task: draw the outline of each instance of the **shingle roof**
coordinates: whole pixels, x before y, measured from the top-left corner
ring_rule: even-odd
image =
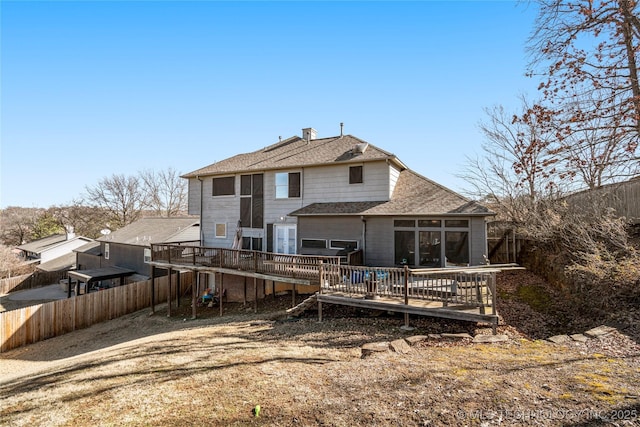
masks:
[[[98,256],[102,255],[100,242],[94,241],[86,244],[75,249],[74,248],[74,252],[78,253],[82,253],[92,255]]]
[[[62,234],[56,234],[16,247],[21,250],[35,253],[39,253],[48,247],[56,244],[62,242],[66,241],[66,235]]]
[[[256,170],[280,169],[285,168],[332,164],[352,161],[363,162],[389,159],[397,163],[403,168],[405,167],[394,155],[351,135],[345,135],[327,138],[314,139],[308,142],[302,138],[295,136],[259,150],[253,152],[240,154],[186,174],[182,177],[189,178],[210,175],[242,172]],[[358,144],[366,147],[363,153],[358,153],[355,149]]]
[[[196,227],[199,223],[199,219],[191,217],[192,218],[143,218],[139,220],[98,239],[99,241],[119,243],[141,246],[149,246],[153,243],[171,242],[192,240],[192,227]],[[181,239],[182,236],[187,238]]]
[[[401,215],[450,215],[455,214],[488,216],[494,214],[490,210],[474,201],[469,200],[449,189],[408,169],[401,172],[390,201],[354,202],[314,203],[290,213],[293,216],[330,215],[357,215],[378,216]]]
[[[65,270],[67,270],[74,267],[76,263],[76,254],[73,252],[71,252],[66,254],[48,261],[39,265],[38,265],[37,269],[42,271],[51,272]]]

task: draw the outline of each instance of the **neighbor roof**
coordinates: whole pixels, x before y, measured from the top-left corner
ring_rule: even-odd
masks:
[[[141,246],[149,246],[153,243],[188,241],[194,241],[199,240],[199,220],[195,218],[192,217],[188,218],[144,218],[139,220],[98,239],[98,241],[120,243]]]
[[[398,216],[453,215],[462,214],[466,216],[473,215],[486,216],[495,214],[490,210],[476,202],[467,199],[453,191],[408,169],[401,172],[395,187],[392,198],[388,201],[354,202],[314,203],[290,213],[291,216],[336,215]]]
[[[21,250],[35,253],[39,253],[51,246],[66,241],[66,235],[62,234],[56,234],[16,247]]]
[[[52,272],[66,270],[70,269],[74,267],[76,263],[76,254],[73,252],[71,252],[50,260],[37,266],[37,269],[43,271],[48,272]]]
[[[183,175],[184,178],[194,178],[200,176],[234,173],[257,170],[279,169],[297,167],[305,167],[315,165],[324,165],[353,162],[360,162],[387,160],[395,162],[402,169],[406,168],[394,155],[351,135],[346,135],[308,140],[295,136],[254,152],[240,154]],[[366,147],[362,153],[358,152],[357,147]]]
[[[75,249],[74,248],[74,252],[97,256],[98,256],[102,255],[100,242],[94,241],[86,244]]]

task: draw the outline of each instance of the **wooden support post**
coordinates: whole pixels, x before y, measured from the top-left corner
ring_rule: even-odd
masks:
[[[296,305],[296,285],[294,282],[292,285],[292,307],[295,307]]]
[[[197,299],[199,291],[200,276],[200,272],[196,272],[196,281],[192,286],[192,319],[196,319],[197,315]]]
[[[272,288],[272,296],[274,300],[276,299],[275,282],[275,280],[271,280]]]
[[[409,315],[409,313],[404,313],[404,325],[406,329],[410,328]]]
[[[151,269],[151,305],[152,313],[155,313],[155,266],[152,266]]]
[[[220,285],[220,289],[218,290],[219,302],[219,315],[223,317],[223,307],[224,287],[224,273],[221,273]]]
[[[481,283],[483,280],[482,276],[476,274],[474,277],[476,295],[476,299],[479,305],[479,310],[481,314],[485,314],[485,306],[483,297],[482,292],[483,287]],[[486,277],[486,281],[485,285],[487,289],[487,292],[490,292],[490,277]]]
[[[319,301],[317,302],[318,306],[318,321],[321,322],[322,322],[322,302]]]
[[[67,288],[67,298],[69,298],[71,297],[71,293],[72,279],[67,274],[67,281],[68,279]]]
[[[253,278],[254,284],[254,313],[257,313],[258,296],[257,279],[256,277]]]
[[[243,294],[243,306],[246,306],[247,300],[247,276],[244,276],[243,285],[244,283]]]
[[[167,317],[171,317],[171,303],[172,273],[173,273],[172,268],[169,268],[168,271],[167,292]]]
[[[177,301],[176,307],[178,308],[180,305],[181,284],[181,272],[179,271],[177,271],[177,293],[176,297]]]

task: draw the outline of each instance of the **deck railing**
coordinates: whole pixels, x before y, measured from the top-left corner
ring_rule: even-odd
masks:
[[[306,280],[313,284],[320,285],[320,293],[341,293],[349,296],[369,298],[391,297],[395,299],[402,298],[407,304],[409,299],[441,302],[443,306],[452,305],[478,307],[483,311],[485,307],[491,307],[494,315],[496,302],[495,279],[497,270],[486,268],[472,268],[416,269],[389,267],[372,267],[340,264],[340,257],[278,254],[258,251],[214,248],[186,245],[152,244],[152,261],[176,265],[212,267],[245,271]]]
[[[445,306],[451,304],[478,307],[495,307],[495,280],[496,270],[478,268],[444,269],[421,269],[349,266],[339,265],[324,265],[321,292],[335,292],[372,299],[383,297],[410,299],[416,299],[441,302]]]

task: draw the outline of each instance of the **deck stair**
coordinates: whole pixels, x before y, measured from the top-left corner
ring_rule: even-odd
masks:
[[[316,305],[317,301],[317,293],[302,301],[301,303],[294,307],[286,310],[288,316],[292,317],[296,317],[300,315],[305,311],[310,308]]]

